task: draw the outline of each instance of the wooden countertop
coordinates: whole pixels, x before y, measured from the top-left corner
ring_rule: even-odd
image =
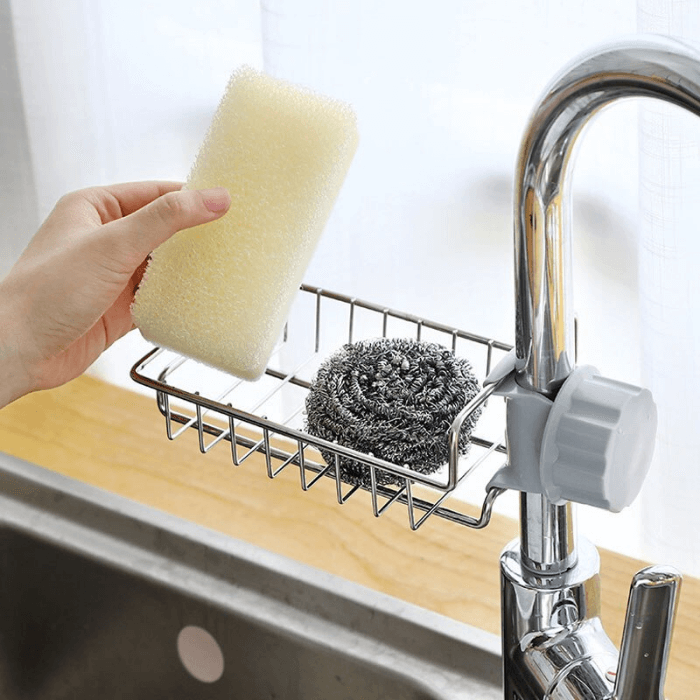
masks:
[[[172,443],[166,439],[163,420],[153,400],[88,377],[82,377],[59,389],[27,396],[0,411],[0,450],[37,464],[341,576],[497,634],[500,629],[498,557],[502,548],[517,532],[515,521],[495,515],[490,526],[479,533],[433,517],[416,533],[407,528],[405,509],[391,509],[378,520],[373,517],[367,494],[359,494],[341,508],[337,504],[331,479],[304,494],[298,486],[298,474],[284,472],[271,484],[260,461],[253,457],[238,468],[232,466],[227,442],[205,456],[199,453],[195,430]],[[694,700],[700,668],[700,580],[684,578],[666,690],[672,700]],[[619,643],[630,578],[644,563],[609,552],[602,551],[603,621],[614,642]]]

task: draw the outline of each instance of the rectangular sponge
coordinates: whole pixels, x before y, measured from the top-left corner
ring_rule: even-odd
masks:
[[[222,186],[228,189],[233,200],[229,212],[219,220],[179,232],[155,250],[132,306],[133,320],[146,339],[243,378],[256,380],[264,371],[354,155],[358,140],[355,114],[348,105],[244,67],[234,72],[193,166],[186,187],[194,189]]]

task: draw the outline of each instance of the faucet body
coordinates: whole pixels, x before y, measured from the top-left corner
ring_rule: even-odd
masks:
[[[620,655],[600,624],[598,558],[595,548],[585,542],[577,543],[571,504],[553,504],[539,493],[521,493],[521,539],[505,550],[501,560],[505,700],[596,700],[605,698],[647,700],[663,700],[663,679],[680,576],[672,569],[652,569],[640,571],[632,585],[625,635]],[[552,400],[574,368],[574,318],[571,303],[571,255],[570,212],[568,186],[574,146],[585,124],[604,107],[624,97],[651,97],[664,100],[700,115],[700,55],[682,44],[659,37],[638,37],[596,50],[576,60],[554,80],[534,110],[522,141],[516,172],[515,191],[516,379],[523,390],[537,392]],[[640,686],[640,675],[648,680]]]
[[[542,577],[523,568],[517,541],[506,550],[501,559],[504,667],[504,699],[513,700],[666,700],[663,691],[674,619],[681,578],[677,572],[667,567],[649,567],[637,573],[632,582],[620,654],[604,630],[600,618],[599,556],[594,546],[587,542],[581,544],[577,565],[563,574]]]
[[[581,545],[577,565],[564,573],[543,577],[522,567],[517,542],[505,551],[501,560],[503,625],[504,664],[504,697],[509,699],[552,698],[609,698],[613,690],[618,659],[617,650],[604,631],[600,618],[599,558],[596,550],[589,542]],[[584,687],[588,695],[577,692]]]

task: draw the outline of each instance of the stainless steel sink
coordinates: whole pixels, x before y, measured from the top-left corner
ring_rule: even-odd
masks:
[[[140,700],[205,698],[213,700],[472,700],[502,698],[500,648],[497,637],[338,578],[0,453],[0,696],[5,700]]]

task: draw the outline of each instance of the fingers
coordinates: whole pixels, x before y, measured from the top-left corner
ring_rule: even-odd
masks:
[[[178,191],[183,187],[183,182],[165,181],[146,181],[140,182],[123,183],[91,188],[75,194],[85,194],[97,200],[112,200],[109,204],[114,204],[120,210],[121,216],[127,216],[140,209],[159,197],[170,192]]]
[[[141,261],[152,251],[178,231],[213,221],[223,216],[229,209],[231,202],[229,193],[223,187],[204,190],[188,190],[170,191],[160,196],[136,211],[103,227],[103,233],[109,228],[109,234],[126,251],[132,260]]]

